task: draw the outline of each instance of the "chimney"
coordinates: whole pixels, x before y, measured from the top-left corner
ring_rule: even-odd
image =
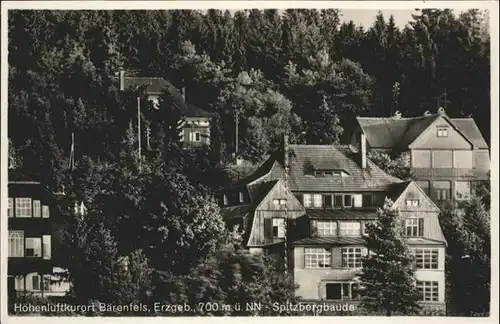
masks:
[[[120,70],[119,75],[120,91],[124,91],[125,89],[125,72],[124,70]]]
[[[367,165],[367,155],[366,140],[366,136],[362,131],[360,134],[360,145],[361,161],[361,165],[362,169],[366,169]]]
[[[288,135],[284,135],[283,138],[283,147],[284,161],[283,159],[285,169],[289,167],[289,137]]]

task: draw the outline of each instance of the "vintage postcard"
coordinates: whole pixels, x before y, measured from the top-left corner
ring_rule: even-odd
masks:
[[[1,219],[1,323],[97,321],[215,321],[230,317],[265,321],[264,317],[287,318],[294,321],[368,320],[443,321],[460,318],[498,319],[498,201],[490,198],[498,195],[498,90],[498,44],[498,2],[337,2],[333,1],[271,2],[136,1],[2,2]]]

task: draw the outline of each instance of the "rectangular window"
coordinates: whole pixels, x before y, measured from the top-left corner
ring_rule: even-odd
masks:
[[[285,206],[286,204],[286,199],[273,199],[273,203],[276,207]]]
[[[471,199],[471,183],[468,181],[456,181],[455,184],[455,199],[461,201],[467,201]]]
[[[43,258],[46,259],[51,259],[51,235],[44,235],[42,236],[43,250]]]
[[[436,281],[417,281],[417,288],[420,294],[422,299],[420,300],[425,301],[439,301],[439,283]]]
[[[416,270],[417,269],[438,269],[439,249],[431,248],[414,248]]]
[[[419,199],[406,199],[406,206],[410,208],[414,208],[419,206]]]
[[[22,231],[8,231],[8,256],[11,257],[24,257],[24,232]]]
[[[361,226],[360,222],[340,222],[340,228],[339,235],[342,236],[360,236],[361,232]]]
[[[16,276],[15,279],[15,290],[18,291],[24,291],[24,277],[20,276]]]
[[[273,238],[284,238],[285,236],[285,230],[284,219],[282,218],[273,218],[272,221],[273,226],[272,229]]]
[[[33,200],[33,217],[39,218],[40,216],[41,218],[41,204],[40,200]]]
[[[342,283],[326,283],[325,287],[326,293],[326,300],[359,300],[361,296],[360,293],[360,284],[353,282],[346,282]]]
[[[356,194],[354,195],[353,196],[353,205],[356,209],[357,208],[364,206],[362,204],[362,195],[360,194]]]
[[[198,132],[191,132],[189,133],[190,141],[193,142],[200,142],[201,138],[200,133]]]
[[[405,221],[405,235],[409,237],[419,237],[423,236],[423,218],[407,218]]]
[[[362,206],[365,207],[372,207],[373,205],[373,195],[371,194],[363,194],[362,197]]]
[[[42,288],[43,291],[46,292],[50,292],[51,290],[51,276],[49,275],[43,275]]]
[[[313,196],[314,200],[313,198],[314,203],[314,207],[319,208],[323,207],[322,206],[322,195],[320,194],[314,194]]]
[[[31,217],[32,215],[32,202],[31,198],[15,198],[15,211],[16,217]]]
[[[323,195],[324,207],[327,208],[332,208],[333,206],[332,196],[330,195]]]
[[[28,257],[41,257],[42,255],[42,249],[41,238],[26,238],[26,245],[25,256]]]
[[[434,195],[436,200],[441,201],[445,201],[450,199],[451,197],[451,182],[449,181],[434,181],[433,184],[433,189]]]
[[[42,206],[42,217],[44,218],[48,218],[50,217],[49,206],[44,206],[46,205]]]
[[[415,168],[431,168],[431,151],[429,150],[412,150],[412,167]]]
[[[342,208],[343,206],[343,196],[341,195],[334,195],[334,207],[337,208]]]
[[[304,203],[304,207],[306,207],[307,208],[312,206],[312,198],[311,194],[304,194],[303,197]]]
[[[8,198],[8,217],[12,217],[14,216],[13,213],[13,198]]]
[[[350,195],[344,195],[344,207],[352,207],[352,196]]]
[[[450,150],[439,150],[437,151],[433,151],[433,168],[452,168],[453,166],[453,152]]]
[[[427,196],[430,196],[430,186],[429,181],[416,181],[416,184],[424,191]]]
[[[335,221],[317,221],[317,225],[318,235],[321,236],[336,236],[337,234],[337,222]]]
[[[437,137],[448,137],[448,127],[437,127]]]
[[[366,248],[356,247],[351,247],[347,248],[343,248],[342,251],[342,264],[343,268],[362,268],[363,259],[366,254],[367,254],[367,250]]]
[[[453,160],[454,164],[454,168],[458,168],[469,169],[473,168],[473,151],[471,150],[456,150],[452,153],[454,154]]]
[[[239,202],[242,203],[244,202],[244,196],[243,192],[239,192]]]
[[[34,275],[31,277],[32,281],[32,289],[35,290],[40,290],[40,276],[38,275]]]
[[[228,198],[226,194],[224,194],[223,197],[223,205],[228,205]]]
[[[305,268],[331,268],[331,249],[327,248],[304,248],[305,260]]]

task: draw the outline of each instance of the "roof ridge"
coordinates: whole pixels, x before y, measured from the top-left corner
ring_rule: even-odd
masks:
[[[408,120],[426,118],[439,115],[437,114],[431,114],[429,115],[425,115],[410,117],[401,117],[397,118],[393,117],[364,117],[358,116],[355,118],[359,119],[363,119],[368,120],[366,119],[379,120],[387,119],[394,120]]]
[[[138,76],[124,76],[124,78],[142,79],[160,79],[167,80],[166,78],[162,77],[154,77]]]

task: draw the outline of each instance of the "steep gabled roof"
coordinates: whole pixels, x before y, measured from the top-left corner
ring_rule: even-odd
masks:
[[[412,118],[373,118],[357,117],[358,122],[362,130],[366,136],[367,140],[371,147],[376,148],[385,148],[389,149],[396,148],[406,148],[428,127],[437,119],[437,115],[432,115],[428,116],[423,116]]]
[[[241,217],[247,215],[251,215],[262,201],[269,193],[272,190],[279,180],[274,180],[270,181],[265,181],[245,186],[237,186],[243,189],[247,188],[246,189],[250,192],[251,202],[247,204],[241,205],[230,206],[221,208],[221,213],[224,218],[228,218]]]
[[[148,77],[126,76],[124,78],[124,89],[134,89],[144,87],[147,94],[154,95],[159,95],[166,90],[170,95],[173,101],[173,105],[180,111],[183,116],[188,117],[210,117],[212,114],[200,108],[190,104],[187,104],[181,93],[172,83],[165,79],[160,77]],[[119,87],[119,78],[117,77],[112,78],[115,87]]]
[[[338,145],[289,145],[290,172],[288,180],[289,188],[293,191],[319,192],[324,191],[386,191],[391,184],[403,181],[386,173],[367,158],[367,169],[362,169],[360,165],[360,154],[354,146]],[[254,173],[239,182],[249,184],[276,179],[283,179],[286,175],[276,153],[270,156]],[[342,170],[349,176],[329,177],[316,177],[309,170]]]
[[[452,123],[472,142],[474,146],[480,149],[487,149],[489,148],[475,122],[472,118],[451,118]]]
[[[314,192],[329,191],[334,191],[338,192],[347,191],[383,191],[387,190],[389,185],[403,181],[388,174],[383,171],[371,161],[367,158],[367,166],[364,170],[360,164],[360,154],[353,146],[337,145],[290,145],[291,156],[290,159],[290,167],[289,186],[292,191],[310,191]],[[324,170],[341,170],[346,172],[349,176],[334,177],[316,177],[307,170],[312,167],[314,170],[317,166]]]
[[[474,120],[470,118],[450,118],[445,115],[434,114],[431,115],[407,118],[387,118],[357,117],[358,124],[366,136],[367,140],[371,147],[375,148],[392,149],[405,149],[419,137],[437,118],[442,117],[449,121],[457,130],[461,134],[476,147],[480,149],[489,149]]]

